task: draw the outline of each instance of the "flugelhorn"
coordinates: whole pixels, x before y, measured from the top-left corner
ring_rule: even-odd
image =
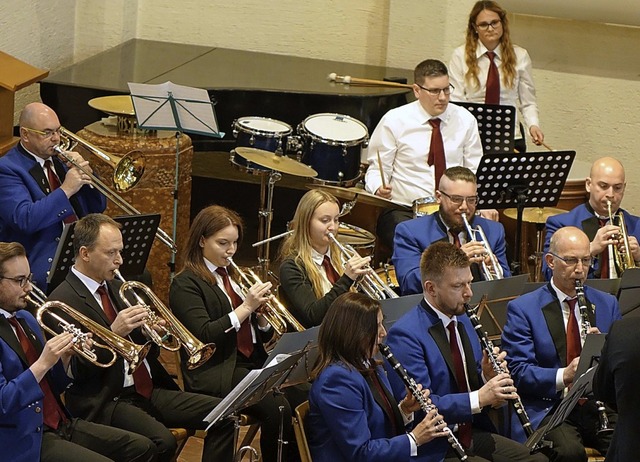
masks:
[[[66,153],[70,142],[66,142],[61,145],[53,147],[54,150],[64,161],[69,163],[76,168],[89,177],[92,185],[119,208],[129,215],[139,215],[142,213],[134,207],[114,191],[95,175],[91,172],[83,167]],[[76,143],[81,145],[94,154],[97,150],[106,156],[106,154],[101,151],[90,143],[65,129],[61,127],[61,140],[68,140],[73,139]],[[170,236],[159,227],[156,232],[156,237],[167,246],[173,253],[177,253],[177,246]],[[103,159],[102,155],[98,157]]]
[[[501,279],[505,276],[503,270],[497,258],[492,250],[485,234],[481,226],[479,225],[474,228],[471,226],[466,216],[466,212],[461,214],[465,226],[468,232],[470,240],[474,242],[479,242],[484,246],[486,256],[488,256],[490,261],[488,264],[483,257],[482,265],[482,269],[485,280],[494,280]]]
[[[45,316],[57,321],[57,326],[64,332],[70,332],[73,336],[73,349],[80,355],[98,367],[107,368],[114,364],[119,353],[129,364],[129,373],[133,373],[145,358],[151,345],[149,342],[143,345],[138,345],[116,334],[61,301],[46,301],[46,295],[34,285],[32,290],[27,296],[28,301],[37,307],[36,319],[42,328],[54,336],[61,334],[45,322]],[[57,309],[67,317],[76,321],[79,325],[84,327],[85,331],[52,311]],[[99,353],[96,348],[110,354],[110,359],[102,363],[98,358]],[[89,332],[91,335],[92,347],[88,348]],[[96,337],[105,343],[97,341]]]
[[[366,267],[367,271],[356,283],[356,288],[370,297],[374,299],[380,300],[399,297],[397,293],[379,277],[379,275],[370,267]],[[357,254],[357,252],[348,244],[342,245],[330,231],[326,234],[332,242],[337,246],[340,251],[345,262]]]
[[[205,363],[215,352],[215,343],[204,344],[189,332],[170,310],[148,286],[138,281],[126,281],[117,268],[114,272],[116,277],[123,282],[119,290],[119,295],[124,304],[130,307],[135,305],[127,298],[127,293],[131,293],[137,304],[143,305],[147,310],[147,318],[142,327],[143,331],[159,346],[170,351],[176,351],[183,347],[188,354],[187,369],[194,369]],[[141,291],[148,298],[149,304],[141,297],[137,290]],[[165,321],[165,326],[157,326],[160,319]],[[155,330],[159,328],[161,333]]]
[[[272,327],[277,336],[281,336],[288,331],[287,324],[291,325],[295,331],[300,332],[305,330],[304,326],[297,321],[296,319],[273,294],[263,306],[257,309]],[[262,282],[258,276],[250,269],[241,270],[235,263],[232,258],[227,258],[229,264],[233,269],[236,276],[235,280],[239,286],[242,293],[242,297],[246,298],[248,292],[251,286]]]
[[[609,218],[609,223],[620,228],[620,234],[611,238],[619,242],[611,246],[613,253],[616,271],[619,278],[626,269],[636,267],[635,261],[631,253],[628,233],[622,211],[618,211],[617,213],[612,213],[612,205],[611,201],[607,200],[607,207]]]

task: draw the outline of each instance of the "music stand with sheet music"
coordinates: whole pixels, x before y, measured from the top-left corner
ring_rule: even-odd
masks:
[[[127,276],[143,274],[160,220],[160,214],[148,214],[146,215],[139,215],[115,217],[114,220],[120,224],[124,247],[121,255],[123,262],[120,268],[122,274]],[[47,289],[49,293],[63,281],[74,261],[73,234],[76,222],[65,224],[61,235],[47,280],[48,285]]]
[[[283,385],[286,387],[308,382],[311,378],[311,372],[318,356],[317,339],[319,331],[319,325],[300,332],[293,332],[285,333],[279,340],[271,351],[263,367],[269,367],[280,362],[291,355],[300,352],[305,352],[286,379]]]
[[[138,126],[143,129],[156,130],[176,130],[176,149],[173,196],[174,200],[172,223],[172,238],[175,243],[177,236],[177,228],[180,140],[182,133],[192,133],[222,138],[224,133],[218,131],[218,126],[212,102],[207,91],[202,89],[179,85],[168,82],[156,85],[133,83],[128,83],[130,91]],[[172,278],[175,272],[175,254],[172,251],[169,264]]]
[[[619,289],[617,295],[620,311],[623,317],[640,316],[640,310],[637,309],[640,307],[640,268],[630,268],[625,270],[620,281]]]
[[[514,106],[506,105],[499,105],[451,101],[455,104],[465,108],[471,112],[477,120],[479,133],[484,152],[503,152],[512,153],[514,149],[514,144],[516,120],[516,110]]]
[[[533,207],[556,206],[559,200],[576,153],[575,151],[553,151],[552,152],[526,153],[483,154],[476,174],[477,178],[479,202],[479,208],[500,209],[511,207],[517,207],[517,220],[514,258],[512,262],[512,274],[516,275],[520,273],[519,251],[521,244],[521,235],[524,207]]]

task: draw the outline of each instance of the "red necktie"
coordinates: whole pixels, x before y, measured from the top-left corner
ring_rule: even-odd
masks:
[[[152,396],[153,385],[151,377],[145,365],[141,364],[133,373],[134,385],[136,392],[140,395],[148,399]],[[98,293],[101,299],[103,310],[109,321],[112,324],[115,320],[117,315],[109,296],[105,286],[101,285],[97,290]]]
[[[567,367],[573,359],[580,356],[581,350],[582,349],[579,325],[575,313],[575,308],[577,299],[565,299],[569,306],[569,316],[566,333],[567,353]]]
[[[331,284],[335,284],[339,278],[339,274],[336,271],[331,263],[330,259],[326,254],[323,259],[322,265],[325,271],[327,278]]]
[[[468,390],[462,357],[457,340],[457,335],[455,325],[455,321],[452,320],[448,325],[450,346],[454,364],[456,380],[458,385],[458,392],[462,393],[466,393]],[[471,447],[472,435],[472,431],[471,422],[458,423],[459,431],[460,441],[463,446],[467,448]]]
[[[249,317],[242,322],[240,328],[237,333],[237,349],[247,358],[249,359],[254,350],[251,332],[250,323],[251,314]],[[242,300],[238,294],[233,289],[226,269],[222,267],[218,267],[216,271],[222,278],[225,291],[232,301],[232,308],[234,309],[242,304]]]
[[[371,371],[372,373],[372,382],[376,388],[379,395],[380,395],[385,408],[384,410],[389,417],[391,424],[393,436],[399,435],[398,430],[398,426],[396,422],[395,415],[391,403],[377,374],[375,369]]]
[[[49,383],[47,375],[45,375],[39,384],[44,394],[43,403],[44,411],[43,420],[45,425],[55,430],[58,428],[60,421],[64,422],[68,421],[65,414],[54,394]],[[28,338],[22,326],[15,317],[7,318],[7,321],[14,327],[20,344],[27,358],[29,365],[31,365],[37,360],[39,356],[35,348]]]
[[[54,170],[53,165],[50,159],[47,159],[44,164],[47,174],[50,187],[52,192],[57,189],[61,186],[59,179]],[[74,214],[68,216],[63,219],[65,224],[69,224],[74,222],[78,219],[74,212]]]
[[[428,166],[435,166],[435,189],[438,189],[440,179],[446,167],[444,145],[440,128],[441,123],[441,119],[437,118],[429,119],[429,123],[432,127],[432,131],[429,151],[428,156]]]
[[[452,242],[456,247],[457,248],[461,248],[461,244],[458,233],[455,233],[450,230],[449,231],[449,232],[453,239],[453,242]]]
[[[600,255],[600,279],[609,279],[609,246],[607,245],[604,249]],[[599,224],[601,228],[607,224],[607,219],[599,219]]]
[[[498,70],[494,60],[495,56],[495,52],[491,51],[487,51],[486,54],[490,61],[487,77],[485,97],[485,104],[500,104],[500,82]]]

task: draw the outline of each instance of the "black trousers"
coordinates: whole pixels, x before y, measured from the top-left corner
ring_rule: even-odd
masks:
[[[468,451],[468,462],[475,462],[491,461],[498,462],[520,462],[524,461],[541,462],[549,461],[547,457],[541,453],[531,454],[528,448],[522,444],[497,434],[488,432],[484,430],[473,428],[472,439],[472,444]],[[460,461],[450,449],[445,458],[446,462]]]

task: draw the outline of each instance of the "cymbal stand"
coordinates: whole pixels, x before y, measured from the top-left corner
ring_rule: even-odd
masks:
[[[280,418],[279,428],[278,447],[277,461],[282,462],[283,458],[282,460],[284,450],[284,446],[289,442],[284,440],[284,406],[279,406]]]
[[[542,260],[544,257],[543,249],[544,243],[544,239],[543,232],[545,228],[545,223],[536,223],[536,248],[535,253],[529,256],[529,260],[534,262],[534,282],[543,282],[542,271]]]
[[[356,196],[353,200],[349,201],[345,201],[342,205],[339,215],[339,217],[345,216],[346,215],[350,213],[353,208],[356,204],[357,200],[357,194]]]
[[[258,249],[258,258],[260,269],[260,278],[265,281],[269,270],[270,246],[271,228],[273,217],[273,194],[276,182],[282,178],[281,173],[271,169],[267,180],[267,175],[261,175],[260,208],[258,214],[259,219],[258,236],[258,241],[267,240],[264,245]]]

